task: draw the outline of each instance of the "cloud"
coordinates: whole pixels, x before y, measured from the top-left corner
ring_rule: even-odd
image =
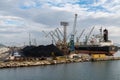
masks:
[[[74,19],[74,14],[77,13],[78,15],[77,25],[76,30],[77,28],[78,33],[85,28],[85,29],[89,28],[93,26],[97,26],[97,29],[102,26],[109,29],[110,35],[113,39],[114,36],[114,42],[119,37],[119,33],[120,17],[120,12],[119,7],[120,9],[120,4],[119,0],[1,0],[0,3],[0,37],[2,37],[2,39],[0,40],[2,43],[6,43],[9,39],[15,42],[16,44],[19,40],[20,43],[26,42],[27,45],[28,41],[28,35],[30,32],[35,39],[39,38],[38,41],[39,44],[51,43],[51,38],[49,39],[44,38],[43,39],[44,35],[41,30],[45,30],[47,32],[52,31],[58,27],[61,28],[60,22],[63,21],[69,22],[69,25],[67,29],[69,35],[72,32]],[[118,39],[117,42],[119,42]]]

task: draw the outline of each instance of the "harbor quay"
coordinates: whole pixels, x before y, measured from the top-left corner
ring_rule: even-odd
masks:
[[[0,69],[7,68],[11,68],[24,67],[39,66],[41,66],[54,65],[61,64],[76,63],[83,62],[87,62],[102,61],[116,60],[120,60],[120,57],[112,57],[100,59],[93,59],[95,60],[88,58],[90,59],[86,58],[73,58],[59,57],[55,58],[57,59],[50,58],[46,58],[48,59],[41,60],[41,58],[17,58],[13,60],[5,61],[1,61],[0,64]]]
[[[45,59],[37,58],[15,58],[14,60],[2,61],[0,62],[0,66],[1,70],[3,68],[9,68],[22,67],[38,66],[47,65],[61,64],[66,63],[79,62],[84,61],[81,59],[67,59],[64,57],[61,58],[60,56],[58,59],[58,57],[55,59],[49,58]]]

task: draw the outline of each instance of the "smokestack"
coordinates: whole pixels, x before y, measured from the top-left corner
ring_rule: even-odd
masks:
[[[108,31],[109,30],[105,29],[103,31],[103,37],[105,42],[109,41],[108,40]]]

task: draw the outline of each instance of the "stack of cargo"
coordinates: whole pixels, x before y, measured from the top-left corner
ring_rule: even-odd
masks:
[[[26,57],[45,57],[58,56],[63,56],[63,52],[58,49],[57,47],[52,44],[51,45],[43,46],[45,45],[35,46],[27,46],[21,50],[21,54]]]

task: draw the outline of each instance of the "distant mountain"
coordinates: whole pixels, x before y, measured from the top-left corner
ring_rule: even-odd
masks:
[[[2,47],[7,47],[5,45],[1,44],[0,45],[0,49]]]

